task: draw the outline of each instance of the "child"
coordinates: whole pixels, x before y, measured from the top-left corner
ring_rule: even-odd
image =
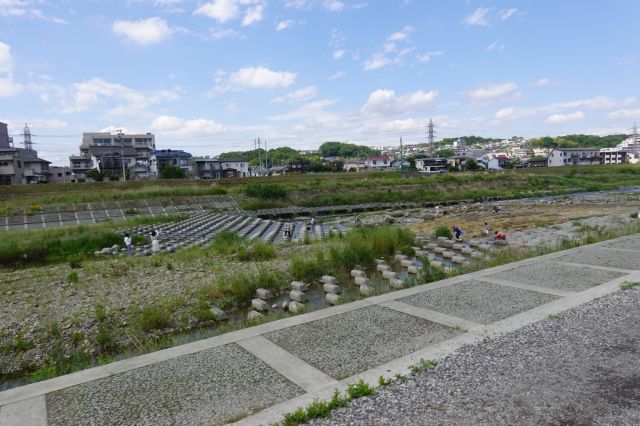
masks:
[[[159,252],[160,250],[160,248],[158,238],[159,232],[155,230],[153,230],[151,235],[152,245],[152,252],[155,253]]]
[[[484,225],[483,234],[485,237],[489,237],[490,233],[490,229],[487,222],[485,222]]]
[[[452,229],[453,232],[456,240],[459,240],[464,233],[458,226],[454,226]]]
[[[132,255],[132,239],[129,233],[125,233],[124,240],[125,245],[127,250],[127,255],[130,256]]]
[[[284,236],[286,239],[290,239],[291,237],[291,223],[289,219],[284,225]]]
[[[506,235],[504,232],[500,231],[495,231],[494,240],[502,240],[502,241],[506,240]]]

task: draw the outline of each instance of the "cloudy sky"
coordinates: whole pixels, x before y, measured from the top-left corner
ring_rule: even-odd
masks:
[[[270,148],[283,145],[310,149],[329,139],[371,145],[396,145],[400,136],[408,143],[425,141],[425,125],[432,116],[439,138],[472,134],[497,137],[554,135],[578,132],[603,133],[626,131],[640,118],[640,47],[638,34],[639,0],[623,0],[605,3],[597,0],[523,0],[519,1],[433,0],[0,0],[0,120],[10,123],[10,134],[19,135],[25,122],[30,124],[40,155],[58,164],[66,164],[68,155],[77,152],[82,132],[119,129],[155,133],[158,148],[179,148],[202,155],[253,148],[255,138],[267,139]]]

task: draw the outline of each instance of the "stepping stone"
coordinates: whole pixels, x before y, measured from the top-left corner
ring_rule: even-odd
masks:
[[[307,291],[309,286],[305,283],[300,281],[295,281],[291,282],[291,289],[303,292]]]
[[[303,303],[307,301],[308,297],[304,292],[296,290],[291,290],[289,294],[290,299],[297,302]]]
[[[267,311],[269,308],[268,304],[263,300],[261,299],[255,298],[257,299],[252,299],[251,305],[253,309],[260,312]]]
[[[331,305],[335,305],[339,303],[342,299],[340,295],[333,293],[327,293],[325,297],[326,302]]]
[[[365,277],[366,275],[364,271],[356,269],[352,270],[351,271],[351,276],[355,278],[356,277]]]
[[[377,270],[381,272],[388,271],[391,269],[389,265],[383,264],[378,264],[377,266]]]
[[[365,285],[369,285],[370,283],[370,279],[366,277],[362,276],[359,276],[355,277],[355,284],[359,286]]]
[[[327,283],[323,285],[323,291],[326,293],[340,294],[342,291],[342,289],[339,285]]]
[[[262,288],[260,288],[256,290],[256,294],[259,299],[266,300],[270,299],[274,297],[274,295],[270,290]]]

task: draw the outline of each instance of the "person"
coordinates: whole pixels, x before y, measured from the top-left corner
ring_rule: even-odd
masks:
[[[443,218],[444,217],[448,215],[448,211],[446,210],[444,210],[442,216],[443,214]]]
[[[485,237],[489,237],[490,233],[490,229],[487,222],[485,222],[484,225],[483,234]]]
[[[158,239],[159,231],[153,230],[151,235],[152,247],[152,252],[156,253],[160,251],[160,248]]]
[[[504,232],[500,231],[495,231],[494,238],[494,240],[502,240],[502,241],[506,240],[506,235]]]
[[[457,240],[461,238],[461,237],[464,233],[458,226],[454,226],[452,229],[453,232],[456,239]]]
[[[284,225],[284,237],[288,239],[292,238],[291,237],[291,223],[289,219]]]
[[[501,209],[501,206],[493,206],[493,213],[499,213]]]
[[[125,233],[124,239],[124,243],[126,247],[127,251],[127,255],[130,256],[132,255],[132,239],[129,233]]]

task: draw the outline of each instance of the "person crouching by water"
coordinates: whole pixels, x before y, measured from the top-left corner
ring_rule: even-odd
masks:
[[[132,255],[132,239],[129,233],[125,233],[124,238],[124,243],[126,247],[127,251],[127,255],[130,256]]]
[[[155,253],[159,252],[160,250],[159,241],[158,239],[159,231],[153,230],[151,236],[152,247],[152,252]]]
[[[504,232],[500,231],[495,231],[495,233],[493,239],[496,240],[502,240],[502,241],[506,240],[506,235]]]
[[[284,225],[284,238],[288,239],[289,241],[291,238],[291,223],[289,219]]]
[[[454,226],[452,229],[453,232],[456,240],[459,240],[462,236],[464,233],[458,226]]]

